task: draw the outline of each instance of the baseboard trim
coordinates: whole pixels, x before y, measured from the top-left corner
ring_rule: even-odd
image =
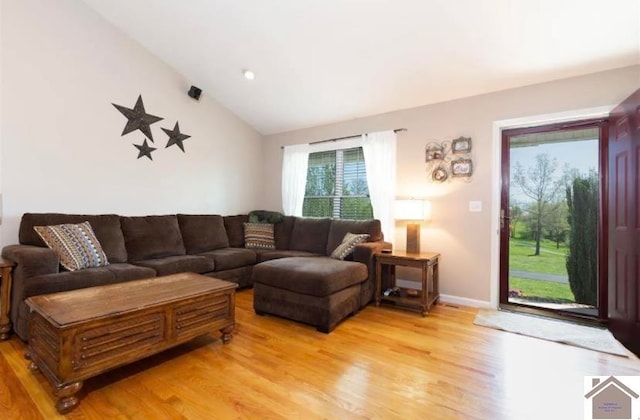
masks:
[[[464,306],[487,309],[497,309],[497,307],[491,305],[491,302],[472,299],[450,295],[440,294],[440,302],[456,305]],[[396,279],[396,284],[398,287],[421,290],[421,283],[419,282],[403,279]]]
[[[489,301],[484,301],[472,299],[450,295],[440,294],[440,301],[444,303],[457,305],[487,309],[495,309]]]

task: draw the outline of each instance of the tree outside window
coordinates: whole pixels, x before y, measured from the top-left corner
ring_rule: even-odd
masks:
[[[361,147],[357,148],[311,153],[309,159],[305,197],[303,204],[303,216],[310,217],[330,217],[340,219],[372,219],[373,215],[366,178],[366,172],[363,152]]]

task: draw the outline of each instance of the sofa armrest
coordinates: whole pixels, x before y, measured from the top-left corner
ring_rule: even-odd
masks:
[[[354,249],[353,254],[353,259],[354,261],[363,263],[367,265],[375,263],[374,258],[375,253],[379,253],[384,249],[392,249],[392,244],[388,242],[382,241],[377,241],[373,242],[366,242],[358,244]]]
[[[16,263],[16,266],[13,271],[13,277],[14,281],[19,281],[22,279],[32,277],[38,275],[58,273],[60,261],[58,255],[52,250],[48,248],[28,245],[10,245],[3,248],[2,253],[2,257],[6,258]]]
[[[375,288],[376,267],[374,255],[380,252],[384,249],[392,249],[392,244],[384,241],[377,241],[373,242],[367,242],[359,244],[354,248],[353,257],[353,261],[359,262],[367,265],[368,279],[363,283],[361,291],[361,307],[366,306],[373,299]]]

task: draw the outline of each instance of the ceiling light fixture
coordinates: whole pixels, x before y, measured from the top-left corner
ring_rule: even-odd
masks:
[[[245,78],[249,80],[253,80],[255,77],[255,75],[253,71],[246,69],[247,70],[243,70],[243,74]]]

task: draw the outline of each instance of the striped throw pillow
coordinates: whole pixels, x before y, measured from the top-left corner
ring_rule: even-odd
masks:
[[[344,260],[348,255],[352,253],[355,247],[362,242],[366,241],[370,235],[366,234],[357,234],[347,233],[344,237],[342,242],[331,254],[331,258],[342,260]]]
[[[244,223],[245,244],[245,248],[262,249],[275,249],[274,228],[274,224],[256,223]]]
[[[59,255],[60,259],[60,264],[69,271],[74,271],[89,268],[105,266],[109,264],[106,256],[88,221],[78,224],[66,224],[47,226],[34,226],[34,229],[43,240],[47,246]]]

